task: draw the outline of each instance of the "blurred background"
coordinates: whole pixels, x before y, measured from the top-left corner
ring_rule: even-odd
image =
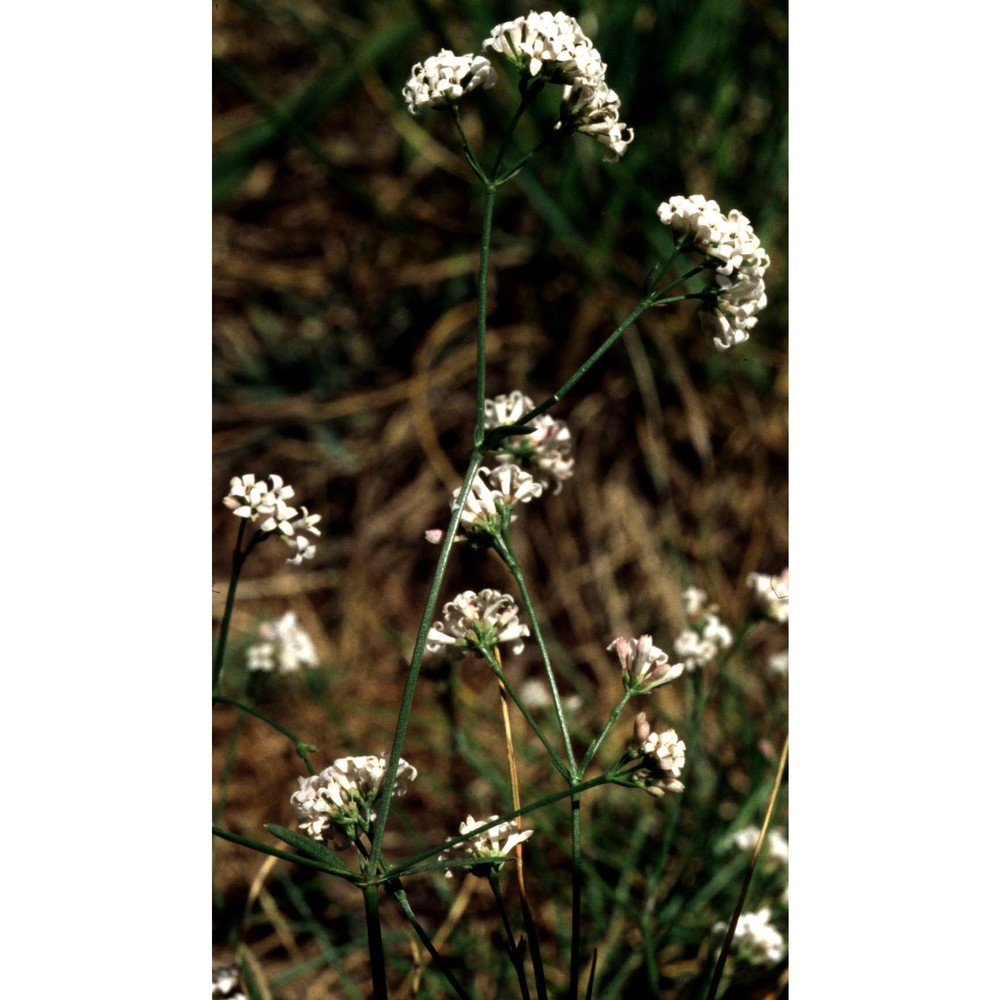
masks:
[[[482,202],[446,114],[409,115],[400,93],[414,64],[443,48],[476,53],[492,26],[533,9],[522,3],[218,0],[214,6],[214,422],[213,509],[215,625],[221,615],[237,523],[220,502],[233,475],[278,473],[321,521],[316,558],[294,569],[277,543],[256,549],[243,574],[233,621],[225,683],[320,747],[315,763],[388,749],[413,641],[436,556],[423,531],[447,524],[449,496],[464,469],[474,416],[474,324]],[[736,633],[748,616],[747,572],[779,573],[787,564],[787,5],[770,1],[595,2],[564,5],[596,43],[635,139],[620,163],[602,163],[606,148],[580,135],[537,158],[497,198],[491,261],[488,396],[519,389],[539,402],[559,386],[635,305],[644,276],[673,246],[655,208],[672,195],[699,193],[747,214],[770,257],[767,305],[749,342],[721,354],[702,338],[692,303],[648,313],[552,414],[567,421],[576,443],[576,473],[559,494],[530,504],[513,529],[565,692],[581,696],[573,722],[585,746],[621,693],[617,670],[605,648],[615,636],[648,633],[666,650],[684,623],[679,594],[690,583],[705,589]],[[731,910],[742,871],[711,846],[751,815],[758,820],[787,727],[786,681],[764,666],[787,642],[783,629],[754,625],[728,665],[685,773],[684,809],[624,789],[600,790],[590,808],[587,947],[597,946],[599,997],[694,997],[711,956],[707,930]],[[274,997],[367,997],[367,954],[357,894],[223,841],[214,842],[214,961],[225,965],[239,944]],[[506,809],[496,691],[471,660],[453,671],[431,667],[419,693],[404,755],[422,774],[394,815],[385,849],[400,855],[451,837],[467,813],[489,815]],[[215,708],[215,813],[222,826],[263,840],[266,821],[294,825],[288,799],[303,768],[288,743],[262,724]],[[292,609],[316,645],[321,667],[302,675],[247,678],[243,663],[260,623]],[[557,859],[569,825],[562,810],[534,824],[553,849],[552,870],[527,870],[553,954],[565,954]],[[512,73],[461,103],[463,122],[476,150],[491,149],[517,101]],[[490,969],[489,900],[476,888],[449,943],[471,969]],[[464,550],[454,558],[443,592],[514,586],[496,561]],[[424,877],[410,887],[414,907],[436,928],[455,904],[458,885]],[[409,996],[410,947],[398,913],[386,909],[392,981]],[[784,966],[733,978],[729,996],[777,996],[787,989]],[[683,726],[686,692],[669,687],[641,705],[659,722]],[[542,795],[559,787],[526,738],[522,795]],[[532,643],[508,669],[516,681],[540,675]],[[448,995],[428,969],[419,996]],[[545,121],[545,105],[527,125],[523,149]]]

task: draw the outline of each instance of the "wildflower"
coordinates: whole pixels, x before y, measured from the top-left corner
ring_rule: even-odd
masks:
[[[660,220],[706,258],[706,265],[714,271],[715,288],[711,297],[711,307],[701,312],[703,325],[718,349],[723,350],[748,339],[750,330],[757,324],[757,314],[768,304],[763,278],[770,261],[748,219],[736,208],[724,216],[715,200],[707,200],[701,195],[673,196],[659,205],[657,213]]]
[[[241,477],[232,477],[230,484],[230,492],[222,501],[238,517],[245,518],[254,523],[264,517],[258,528],[260,532],[267,534],[277,531],[285,543],[295,550],[295,555],[286,561],[298,566],[304,559],[311,559],[315,554],[316,548],[302,534],[308,533],[318,537],[322,533],[316,526],[321,517],[317,514],[310,515],[306,506],[299,509],[285,502],[294,495],[294,489],[289,485],[285,485],[281,477],[273,474],[268,477],[271,481],[270,487],[263,481],[257,481],[253,474],[247,474]]]
[[[621,666],[623,683],[626,690],[634,694],[644,694],[663,684],[673,681],[683,673],[684,663],[670,664],[668,654],[657,647],[653,646],[651,636],[642,634],[638,639],[621,637],[616,638],[606,649],[616,652]]]
[[[457,55],[449,49],[442,49],[438,54],[412,66],[411,76],[403,90],[403,95],[411,114],[416,115],[426,108],[440,107],[454,102],[479,86],[489,90],[497,83],[497,74],[487,58],[471,54]]]
[[[339,849],[345,847],[362,832],[366,832],[377,816],[374,806],[383,790],[387,761],[386,755],[340,758],[317,775],[298,779],[300,788],[291,797],[299,827],[314,839],[331,842]],[[409,783],[417,777],[416,768],[400,758],[391,794],[394,798],[404,795]]]
[[[482,45],[483,50],[491,49],[504,56],[533,78],[544,72],[551,81],[571,84],[579,79],[602,79],[606,68],[592,42],[584,33],[575,19],[563,12],[531,12],[526,16],[495,26]]]
[[[271,532],[277,527],[285,534],[293,534],[289,521],[297,515],[296,509],[286,504],[285,500],[294,495],[293,487],[284,485],[282,478],[276,475],[269,476],[272,484],[269,489],[264,481],[256,481],[254,474],[247,474],[241,477],[233,477],[230,482],[230,493],[222,501],[237,516],[255,522],[262,516],[267,519],[260,525],[260,531]]]
[[[668,792],[680,792],[685,786],[678,780],[685,763],[686,745],[672,728],[661,733],[653,732],[644,712],[639,712],[634,722],[633,743],[625,759],[642,759],[639,766],[627,772],[628,783],[643,788],[655,797],[662,797]]]
[[[532,12],[526,16],[495,26],[483,44],[483,51],[491,49],[504,56],[531,78],[543,76],[547,81],[563,85],[562,112],[558,127],[567,126],[569,130],[590,134],[615,154],[607,159],[618,160],[633,139],[633,130],[619,121],[619,97],[605,82],[606,66],[597,50],[574,18],[562,12]]]
[[[521,701],[526,708],[537,709],[545,709],[553,706],[553,699],[551,689],[547,683],[538,678],[527,678],[520,687],[519,694]],[[582,708],[583,700],[579,694],[560,695],[561,706],[566,713],[576,713]]]
[[[240,986],[238,965],[215,967],[212,972],[212,997],[222,1000],[246,1000],[246,996]]]
[[[788,866],[788,843],[784,833],[776,829],[769,829],[762,850],[766,861],[770,862],[775,866]],[[748,853],[754,850],[760,834],[759,827],[750,825],[733,832],[723,842],[723,846],[731,846]]]
[[[529,425],[535,429],[530,434],[507,437],[495,453],[497,460],[505,464],[517,463],[537,478],[543,488],[553,487],[553,493],[559,493],[563,482],[573,474],[572,437],[566,422],[552,417],[546,413],[533,418]],[[524,415],[535,409],[532,399],[516,389],[508,395],[500,395],[485,402],[485,429],[522,424]]]
[[[746,584],[752,590],[756,608],[769,618],[782,624],[788,622],[789,572],[787,568],[778,576],[756,573],[749,573]]]
[[[772,654],[768,660],[768,666],[771,671],[786,677],[788,676],[788,649],[780,652]]]
[[[674,653],[683,663],[683,669],[690,671],[705,667],[717,658],[720,653],[731,646],[733,641],[731,630],[719,619],[717,605],[709,604],[706,592],[690,586],[681,594],[688,625],[674,640]]]
[[[738,920],[733,939],[733,953],[753,965],[772,965],[780,961],[785,953],[785,944],[783,936],[770,922],[770,909],[766,907],[758,911],[741,914]],[[715,925],[713,929],[716,933],[725,932],[727,925],[721,922]]]
[[[294,565],[299,565],[305,560],[311,559],[315,556],[316,550],[316,546],[312,544],[302,535],[294,535],[293,537],[286,539],[287,544],[295,550],[294,554],[285,561]]]
[[[609,148],[614,155],[606,158],[606,161],[618,161],[634,138],[634,130],[619,121],[620,101],[617,94],[602,81],[579,80],[564,88],[563,103],[563,113],[575,131],[591,135],[599,142]]]
[[[483,465],[477,470],[460,517],[462,525],[472,533],[498,535],[514,517],[512,509],[519,502],[528,502],[542,493],[543,485],[514,463],[502,464],[491,470]],[[452,509],[456,508],[461,489],[456,489],[453,494]]]
[[[248,670],[273,671],[276,666],[280,673],[295,673],[301,666],[312,668],[318,666],[318,659],[311,638],[300,625],[294,612],[289,610],[281,618],[262,623],[259,628],[259,638],[263,641],[248,648]]]
[[[478,858],[483,860],[483,864],[472,866],[471,870],[474,874],[482,876],[488,874],[489,869],[499,867],[517,845],[526,841],[533,835],[533,830],[519,830],[514,822],[506,821],[490,828],[438,856],[438,861]],[[476,820],[471,814],[460,826],[459,831],[461,835],[467,834],[483,824],[497,820],[499,816],[493,815],[485,820]],[[450,878],[454,875],[450,869],[446,871],[446,877]]]
[[[519,609],[511,596],[492,589],[485,589],[477,593],[470,590],[458,595],[443,607],[443,620],[434,623],[428,633],[426,649],[430,653],[436,653],[446,646],[459,653],[467,649],[490,655],[499,643],[511,641],[513,654],[520,654],[524,647],[523,638],[531,634],[529,628],[518,621]]]

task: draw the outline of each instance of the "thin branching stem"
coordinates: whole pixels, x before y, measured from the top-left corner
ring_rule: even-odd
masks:
[[[255,707],[226,696],[216,695],[212,698],[214,703],[226,704],[231,705],[243,712],[252,715],[265,723],[287,738],[294,744],[297,753],[305,763],[310,775],[315,775],[316,771],[308,755],[317,752],[317,746],[307,742],[279,723]]]
[[[219,633],[213,665],[213,692],[217,691],[220,681],[226,646],[240,573],[246,556],[242,551],[242,545],[247,523],[246,518],[240,518],[239,528],[233,552],[231,572],[224,611]]]
[[[626,691],[612,712],[601,733],[591,744],[580,763],[580,774],[584,773],[596,754],[602,743],[619,718],[625,706],[632,696],[630,692]]]
[[[515,579],[543,660],[543,664],[553,700],[559,727],[563,738],[570,774],[570,781],[575,781],[579,776],[571,739],[549,654],[531,598],[519,563],[513,549],[508,528],[503,528],[502,545],[497,546],[497,550]]]
[[[712,979],[705,1000],[715,1000],[721,981],[725,965],[732,943],[738,921],[743,909],[761,850],[774,810],[782,782],[788,755],[789,739],[786,735],[772,790],[759,835],[750,859],[737,901],[732,914],[716,963]]]

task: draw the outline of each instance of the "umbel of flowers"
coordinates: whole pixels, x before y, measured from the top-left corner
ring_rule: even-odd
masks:
[[[605,81],[606,67],[598,51],[574,18],[562,12],[531,12],[527,15],[496,25],[482,44],[482,51],[503,56],[517,67],[523,78],[561,85],[563,89],[561,118],[557,127],[589,134],[612,152],[609,160],[619,160],[633,139],[633,130],[619,120],[620,99]],[[415,115],[423,110],[453,104],[477,87],[490,88],[496,83],[496,74],[486,58],[471,54],[457,55],[450,50],[443,50],[435,56],[414,65],[403,93],[410,112]]]
[[[757,324],[757,315],[767,304],[763,276],[771,263],[748,219],[736,208],[724,216],[717,202],[696,194],[689,197],[677,195],[660,204],[657,211],[659,219],[681,237],[683,247],[701,255],[706,266],[714,272],[715,287],[707,293],[707,308],[700,313],[704,327],[718,349],[723,350],[748,339],[750,330]]]
[[[720,653],[732,646],[733,640],[731,629],[720,620],[717,605],[709,604],[706,592],[694,587],[689,587],[682,594],[684,609],[688,622],[687,626],[675,639],[674,652],[683,662],[683,668],[688,671],[706,667],[716,659]]]
[[[533,428],[532,433],[508,437],[493,454],[497,461],[504,464],[516,464],[532,475],[543,488],[551,488],[554,494],[560,492],[563,482],[573,475],[572,436],[566,423],[546,413],[533,418],[528,425]],[[487,430],[503,426],[520,425],[526,414],[533,410],[535,405],[530,397],[516,389],[508,395],[501,395],[485,401],[485,426]]]
[[[262,536],[275,533],[295,551],[287,561],[298,566],[303,560],[314,558],[316,547],[306,538],[306,533],[318,537],[322,533],[316,526],[320,519],[320,514],[310,514],[307,507],[296,508],[285,502],[294,495],[294,488],[284,483],[281,477],[273,474],[269,476],[270,486],[252,473],[230,479],[230,493],[223,500],[223,504],[232,511],[234,515],[256,525]]]
[[[316,840],[329,842],[338,849],[343,849],[369,831],[376,818],[375,805],[383,791],[388,760],[383,754],[338,759],[317,775],[298,778],[300,788],[291,797],[299,827]],[[417,777],[416,768],[400,758],[391,791],[393,798],[404,795],[410,782]]]
[[[445,651],[459,656],[467,649],[488,657],[500,643],[511,643],[513,654],[520,654],[524,647],[523,639],[530,634],[528,626],[520,623],[518,607],[510,595],[490,589],[477,592],[469,590],[458,595],[444,606],[443,619],[433,624],[428,633],[426,649],[430,654]]]
[[[519,830],[515,822],[505,821],[479,833],[448,851],[444,852],[438,856],[438,861],[445,861],[469,859],[480,859],[482,863],[471,866],[472,873],[479,876],[487,876],[491,869],[499,868],[518,844],[527,841],[533,834],[533,830]],[[460,835],[464,836],[484,824],[498,819],[498,815],[493,815],[484,820],[477,820],[470,814],[459,828]],[[452,870],[448,869],[445,874],[448,879],[453,876]]]

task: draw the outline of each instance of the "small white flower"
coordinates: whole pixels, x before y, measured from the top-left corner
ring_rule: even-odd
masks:
[[[606,162],[618,161],[634,138],[634,130],[619,121],[620,101],[616,93],[608,87],[603,80],[595,81],[582,79],[564,88],[564,112],[572,122],[575,131],[593,136],[596,140],[610,149],[614,155],[605,158]]]
[[[443,49],[435,56],[413,66],[411,76],[403,90],[403,95],[411,114],[416,115],[424,109],[444,106],[456,101],[477,87],[491,88],[497,83],[497,74],[487,58],[471,54],[457,55],[449,49]]]
[[[460,653],[465,650],[491,650],[501,642],[511,642],[513,654],[520,654],[524,647],[523,638],[531,634],[528,626],[520,623],[518,619],[519,609],[511,596],[492,589],[485,589],[477,593],[470,590],[458,595],[443,607],[443,620],[434,623],[428,633],[426,649],[430,653],[436,653],[449,646],[452,652]]]
[[[789,596],[789,571],[787,567],[781,574],[776,576],[759,573],[749,573],[746,584],[753,592],[755,606],[766,616],[780,623],[787,623],[789,618],[788,600]]]
[[[535,429],[531,433],[507,438],[494,454],[500,463],[516,463],[536,477],[543,488],[552,487],[555,494],[561,490],[563,482],[573,474],[572,437],[566,422],[555,419],[546,413],[532,419],[529,425]],[[485,402],[485,429],[520,424],[524,415],[534,408],[533,400],[516,389],[508,395],[500,395]]]
[[[788,842],[783,832],[773,828],[768,831],[762,852],[766,860],[777,866],[788,866]],[[733,832],[723,842],[723,846],[732,846],[747,853],[753,852],[760,834],[760,827],[750,825]]]
[[[376,819],[375,803],[382,792],[387,765],[386,755],[340,758],[317,775],[299,779],[299,790],[292,795],[291,800],[300,828],[314,839],[332,841],[338,849],[348,845],[345,837],[353,839],[359,828],[364,832]],[[417,777],[416,768],[400,758],[391,794],[394,798],[407,792],[408,783]]]
[[[241,477],[233,477],[230,482],[230,493],[223,500],[223,504],[233,511],[234,515],[255,522],[261,517],[267,518],[260,526],[261,531],[270,532],[277,528],[289,535],[292,530],[289,521],[296,516],[297,510],[284,502],[294,494],[292,487],[284,485],[282,478],[274,474],[269,477],[272,484],[270,488],[262,481],[257,481],[253,474],[247,474]]]
[[[289,610],[280,618],[262,623],[259,628],[260,643],[248,648],[248,670],[272,671],[276,668],[283,673],[296,672],[301,666],[312,668],[318,666],[318,659],[311,638],[300,625],[294,612]]]
[[[212,994],[213,1000],[247,1000],[240,986],[238,965],[215,967],[212,972]]]
[[[295,535],[283,539],[295,550],[294,554],[285,561],[293,565],[299,565],[305,560],[311,559],[315,556],[316,550],[316,546],[312,544],[302,535]]]
[[[511,852],[517,845],[526,841],[533,835],[533,830],[519,830],[514,822],[506,821],[478,834],[469,840],[438,856],[438,861],[456,860],[468,858],[482,859],[486,866],[496,866],[503,863]],[[467,834],[483,824],[498,819],[498,815],[493,815],[484,820],[477,820],[471,815],[461,824],[459,831],[461,835]],[[480,871],[474,865],[471,870],[476,875],[486,874],[485,870]],[[446,871],[446,877],[450,878],[453,874],[450,869]]]
[[[622,671],[623,683],[626,689],[638,694],[646,693],[661,685],[673,681],[684,672],[684,663],[670,663],[668,654],[652,644],[651,635],[642,635],[638,639],[622,637],[617,638],[606,648],[617,655]]]
[[[497,466],[493,471],[483,465],[477,470],[459,520],[468,532],[496,534],[501,530],[504,517],[514,520],[513,507],[520,502],[528,502],[542,493],[542,484],[534,480],[531,474],[512,463]],[[452,510],[456,508],[461,489],[457,488],[453,493]]]
[[[774,654],[769,657],[768,666],[771,671],[786,677],[788,676],[788,649]]]
[[[757,324],[757,314],[768,304],[763,277],[771,262],[748,219],[736,209],[724,216],[715,200],[707,200],[701,195],[673,196],[658,207],[657,213],[660,221],[691,242],[708,260],[713,269],[717,292],[714,309],[701,311],[702,323],[718,349],[723,350],[748,339],[750,330]]]
[[[645,712],[639,712],[634,721],[632,750],[628,756],[633,759],[638,756],[642,758],[640,765],[627,773],[633,782],[655,797],[662,797],[667,793],[682,792],[685,786],[678,780],[685,764],[686,746],[673,729],[653,733]]]
[[[770,922],[770,908],[764,908],[756,912],[740,914],[733,938],[733,953],[754,965],[773,965],[780,961],[785,953],[785,944],[783,936]],[[728,925],[720,921],[713,929],[716,933],[725,932]]]
[[[602,79],[606,68],[592,42],[584,33],[575,19],[563,12],[532,12],[527,15],[495,26],[482,46],[483,50],[491,49],[504,56],[534,78],[545,70],[553,81],[568,84],[579,78]]]
[[[690,671],[706,667],[716,659],[721,652],[731,647],[733,642],[732,631],[719,619],[717,605],[709,604],[706,592],[690,586],[681,595],[689,625],[675,638],[673,650],[676,656],[683,661],[684,669]]]

